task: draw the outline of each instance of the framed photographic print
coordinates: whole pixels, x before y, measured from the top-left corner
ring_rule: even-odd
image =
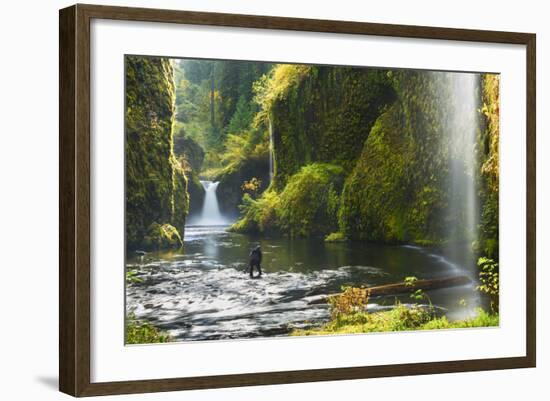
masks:
[[[535,34],[83,5],[60,10],[60,391],[76,396],[115,394],[532,367],[535,361]]]

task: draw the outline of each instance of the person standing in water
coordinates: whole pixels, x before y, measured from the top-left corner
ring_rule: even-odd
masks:
[[[259,244],[257,247],[252,250],[249,256],[250,256],[249,263],[249,273],[251,278],[253,277],[253,273],[254,267],[256,267],[259,273],[259,277],[261,277],[262,273],[261,267],[262,255],[261,248]]]

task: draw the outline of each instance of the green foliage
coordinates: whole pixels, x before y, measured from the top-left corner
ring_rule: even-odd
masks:
[[[432,313],[434,312],[434,308],[431,299],[425,291],[419,288],[415,288],[418,282],[418,278],[414,276],[410,276],[403,279],[406,286],[411,288],[411,291],[409,295],[410,298],[417,301],[427,300],[429,304],[429,308]]]
[[[250,231],[255,232],[262,232],[281,233],[291,236],[325,236],[337,229],[337,213],[338,195],[342,185],[342,177],[343,171],[341,167],[327,164],[315,163],[303,167],[298,173],[292,176],[282,192],[278,193],[273,190],[265,192],[258,200],[254,200],[249,196],[245,195],[241,208],[242,219],[233,226],[234,230],[242,232]]]
[[[259,233],[271,234],[278,233],[279,225],[277,211],[280,206],[280,197],[273,191],[268,190],[257,200],[253,199],[249,194],[244,194],[240,208],[243,217],[232,226],[231,230],[236,232]]]
[[[224,131],[228,133],[235,133],[241,131],[238,127],[247,128],[252,119],[253,115],[258,109],[256,105],[253,101],[253,85],[257,80],[271,69],[271,63],[241,61],[224,61],[217,64],[216,77],[222,100],[221,111],[223,116],[222,121],[224,127]],[[235,128],[234,132],[231,128]]]
[[[172,225],[182,232],[185,224],[185,217],[188,210],[187,179],[180,164],[173,155],[173,134],[175,93],[172,64],[168,59],[151,57],[126,56],[126,112],[125,117],[126,129],[125,133],[126,137],[126,234],[127,246],[131,249],[143,246],[144,239],[152,222],[164,222]]]
[[[215,61],[205,60],[184,59],[179,62],[180,67],[184,72],[187,79],[192,83],[197,84],[201,84],[204,80],[208,80],[212,74],[212,70],[214,66]]]
[[[320,235],[325,236],[337,229],[337,217],[334,203],[338,204],[338,195],[341,190],[343,180],[342,176],[343,172],[342,167],[326,164],[316,163],[305,166],[296,174],[289,179],[288,183],[280,195],[281,204],[278,210],[280,229],[291,236],[301,236]]]
[[[173,341],[168,334],[163,332],[151,324],[150,323],[137,320],[133,314],[131,314],[127,317],[126,326],[126,344],[140,344],[163,343]]]
[[[222,154],[221,159],[222,164],[229,170],[233,168],[241,163],[247,158],[249,151],[249,147],[247,146],[249,143],[248,137],[234,134],[229,134],[226,141],[225,146],[225,152]]]
[[[477,310],[477,314],[474,318],[450,322],[448,320],[445,316],[431,320],[421,327],[422,330],[449,329],[484,327],[492,327],[499,326],[499,313],[489,313],[480,308]]]
[[[175,248],[179,248],[183,246],[183,241],[177,229],[169,224],[165,224],[161,225],[155,222],[150,225],[146,236],[143,241],[144,248],[148,250],[157,250]]]
[[[453,321],[449,321],[445,316],[441,317],[436,317],[428,310],[417,306],[409,307],[402,305],[398,305],[390,311],[373,313],[363,312],[359,312],[341,316],[320,327],[304,330],[295,330],[290,334],[294,336],[347,334],[400,331],[423,330],[448,329],[483,327],[491,327],[499,325],[499,315],[488,313],[479,308],[475,317],[463,320]]]
[[[175,65],[176,75],[177,119],[183,124],[188,136],[194,139],[204,148],[218,153],[224,149],[227,134],[239,135],[248,130],[255,114],[258,110],[258,106],[253,100],[253,82],[257,80],[271,68],[272,64],[240,61],[183,60]],[[206,157],[205,168],[220,168],[213,153]]]
[[[306,65],[280,64],[270,71],[269,75],[264,75],[253,84],[253,88],[255,95],[254,100],[260,105],[261,111],[259,118],[263,118],[267,119],[272,110],[274,104],[278,101],[285,99],[291,90],[297,86],[308,75],[312,67]]]
[[[406,286],[412,287],[415,286],[418,280],[418,278],[414,276],[409,276],[404,279],[404,284],[405,282]]]
[[[411,287],[411,292],[409,295],[411,299],[417,300],[419,301],[427,297],[427,294],[421,289],[417,289],[413,288],[416,286],[418,280],[417,277],[413,276],[409,276],[404,279],[404,282],[407,287]]]
[[[347,241],[347,240],[343,233],[339,232],[333,232],[326,236],[324,241],[329,243],[332,242],[343,242]]]
[[[430,307],[426,308],[419,305],[406,306],[397,301],[395,307],[389,311],[370,313],[367,310],[369,295],[369,288],[342,287],[343,293],[329,297],[328,302],[330,310],[331,320],[320,327],[304,330],[294,330],[290,335],[299,336],[306,335],[360,333],[397,331],[412,330],[424,330],[499,326],[499,316],[496,310],[489,313],[478,307],[475,317],[463,320],[450,322],[445,316],[437,317],[430,300]],[[413,289],[411,297],[418,300],[425,298],[430,299],[422,290],[413,290],[418,281],[417,277],[411,276],[404,279],[405,284]],[[490,264],[489,260],[484,262],[486,264]]]
[[[482,104],[481,113],[484,119],[484,126],[480,133],[479,138],[481,153],[481,181],[480,196],[482,207],[480,226],[480,237],[478,243],[478,251],[489,258],[498,260],[499,252],[499,148],[499,130],[500,118],[499,109],[500,99],[499,90],[500,78],[499,74],[483,74],[482,79]]]
[[[143,279],[138,276],[138,271],[134,269],[130,269],[132,270],[127,270],[125,275],[127,284],[128,283],[142,283],[143,281]]]
[[[231,134],[239,133],[244,132],[249,128],[253,120],[255,114],[256,108],[248,101],[247,101],[245,96],[241,96],[238,101],[236,107],[235,111],[228,124],[226,128],[226,131]]]
[[[498,263],[491,259],[484,257],[480,257],[477,264],[480,271],[479,275],[480,283],[477,287],[477,290],[488,295],[491,303],[491,309],[497,313],[499,309],[499,267]]]

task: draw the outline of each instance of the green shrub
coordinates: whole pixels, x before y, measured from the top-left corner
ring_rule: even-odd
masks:
[[[327,164],[315,163],[304,167],[296,174],[290,178],[283,191],[278,193],[273,189],[266,191],[258,199],[254,199],[248,194],[244,195],[240,209],[242,217],[240,221],[233,225],[232,230],[242,232],[280,233],[292,236],[325,236],[337,229],[337,211],[339,200],[339,193],[341,189],[343,180],[341,167]]]
[[[280,198],[275,191],[268,190],[262,194],[261,198],[254,199],[247,193],[244,194],[240,207],[242,218],[233,225],[229,230],[237,232],[260,233],[277,233],[279,228],[277,212],[280,205]]]
[[[343,233],[339,232],[335,232],[331,233],[325,237],[325,242],[344,242],[347,240]]]
[[[127,284],[128,283],[142,283],[143,281],[143,279],[138,276],[138,271],[134,269],[132,269],[127,271],[126,270],[126,275],[125,275]]]
[[[441,317],[435,317],[430,311],[418,306],[408,307],[398,304],[393,310],[373,313],[365,312],[358,312],[347,315],[341,315],[320,327],[309,329],[296,329],[290,333],[294,336],[348,334],[382,332],[445,329],[467,328],[478,327],[491,327],[499,325],[499,315],[495,313],[488,313],[478,308],[477,315],[471,318],[457,321],[449,321],[445,316]]]
[[[126,344],[139,344],[162,343],[170,342],[171,338],[167,333],[163,332],[156,327],[149,323],[137,320],[133,314],[128,316],[126,324]]]
[[[477,287],[478,290],[483,293],[488,295],[491,303],[491,308],[494,312],[498,312],[499,308],[499,267],[498,263],[491,259],[484,257],[480,257],[477,264],[480,271],[479,275],[480,283]]]
[[[320,235],[324,236],[338,229],[337,214],[338,195],[343,183],[343,169],[338,166],[318,163],[314,163],[303,167],[299,172],[291,177],[280,195],[280,207],[278,211],[280,230],[292,236],[301,236]]]

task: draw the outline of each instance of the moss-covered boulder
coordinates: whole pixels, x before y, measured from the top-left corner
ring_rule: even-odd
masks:
[[[183,245],[182,239],[177,229],[169,224],[159,224],[155,222],[150,225],[142,243],[145,250],[153,251],[156,250],[181,248]]]
[[[339,166],[318,163],[314,163],[303,167],[299,172],[291,177],[280,195],[280,205],[278,212],[280,230],[292,236],[316,236],[323,237],[338,229],[337,213],[340,201],[339,197],[343,184],[343,169]]]
[[[173,151],[173,140],[174,108],[175,97],[172,66],[169,59],[150,57],[128,56],[126,60],[126,113],[125,117],[126,127],[125,133],[126,139],[125,151],[126,159],[126,234],[127,246],[132,249],[143,246],[151,224],[155,222],[162,222],[174,226],[182,236],[188,209],[187,180],[181,164],[176,160]]]
[[[303,167],[299,172],[291,177],[282,192],[277,193],[273,190],[266,192],[257,200],[253,200],[249,196],[245,196],[243,205],[244,215],[242,219],[233,226],[233,230],[241,232],[257,232],[271,234],[284,234],[290,236],[308,237],[309,236],[324,237],[338,228],[337,210],[340,202],[339,197],[343,184],[343,169],[339,166],[319,163],[315,163]]]
[[[346,242],[348,240],[347,239],[342,232],[333,232],[326,236],[324,240],[325,242],[330,243]]]
[[[273,190],[268,189],[259,199],[254,199],[246,193],[243,197],[241,208],[242,214],[241,218],[234,224],[230,227],[230,231],[245,233],[260,234],[277,236],[282,234],[280,228],[278,210],[280,210],[280,196]]]

